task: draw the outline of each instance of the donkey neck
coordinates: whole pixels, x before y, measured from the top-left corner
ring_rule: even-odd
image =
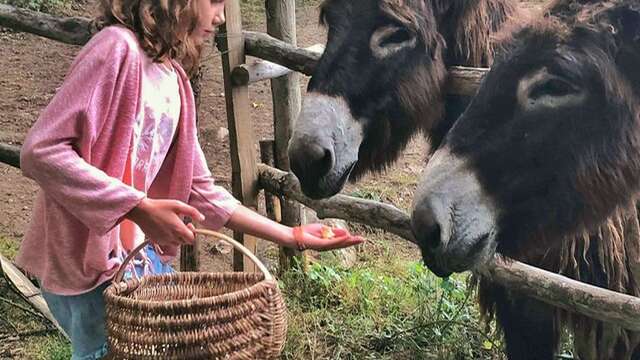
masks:
[[[434,6],[436,10],[439,31],[445,40],[447,47],[444,57],[446,65],[459,65],[477,67],[485,67],[490,66],[494,58],[494,46],[492,38],[495,33],[500,32],[508,21],[517,17],[518,10],[513,0],[480,0],[476,1],[458,0],[435,0]]]

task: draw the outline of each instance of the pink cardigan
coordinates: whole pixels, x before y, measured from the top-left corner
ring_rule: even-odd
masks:
[[[78,54],[62,86],[31,129],[22,148],[21,165],[23,173],[37,182],[41,188],[34,207],[32,220],[16,259],[19,266],[39,279],[45,290],[62,295],[74,295],[89,291],[112,278],[121,263],[117,255],[119,248],[118,225],[125,215],[145,197],[181,200],[197,208],[206,216],[204,226],[217,230],[225,225],[238,203],[224,188],[215,185],[197,138],[193,94],[187,76],[177,63],[173,64],[178,74],[181,102],[181,111],[176,137],[158,174],[147,195],[121,182],[131,143],[133,123],[139,107],[141,60],[145,55],[132,32],[122,27],[112,26],[104,29],[94,36]],[[178,248],[164,249],[166,255],[175,256]]]

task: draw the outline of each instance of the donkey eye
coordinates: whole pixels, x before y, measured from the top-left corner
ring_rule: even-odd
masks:
[[[390,34],[389,34],[380,41],[380,46],[383,47],[395,44],[399,44],[403,43],[412,39],[412,37],[408,30],[402,28],[398,28]]]
[[[529,99],[537,99],[543,96],[553,96],[558,97],[568,95],[577,91],[572,85],[565,81],[556,78],[552,78],[534,86],[529,95]]]
[[[372,34],[370,41],[370,47],[373,54],[377,58],[382,59],[394,54],[404,49],[414,48],[416,45],[416,35],[403,26],[393,25],[387,25],[379,28]]]

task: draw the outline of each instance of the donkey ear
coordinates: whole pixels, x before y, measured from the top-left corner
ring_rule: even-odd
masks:
[[[612,35],[620,42],[625,43],[636,42],[640,41],[640,6],[630,5],[621,6],[615,7],[607,11],[607,18],[604,22],[601,22]]]

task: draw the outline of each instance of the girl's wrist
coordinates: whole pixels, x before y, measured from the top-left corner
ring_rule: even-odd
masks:
[[[294,235],[294,228],[292,227],[287,226],[279,224],[282,228],[282,234],[280,240],[280,245],[290,248],[297,248],[296,241]]]
[[[125,218],[136,223],[138,222],[141,216],[147,212],[148,202],[148,198],[144,198],[132,209],[125,215]]]
[[[297,226],[292,228],[292,232],[294,241],[294,248],[295,248],[300,251],[304,251],[306,249],[306,245],[304,239],[304,231],[301,226]]]

